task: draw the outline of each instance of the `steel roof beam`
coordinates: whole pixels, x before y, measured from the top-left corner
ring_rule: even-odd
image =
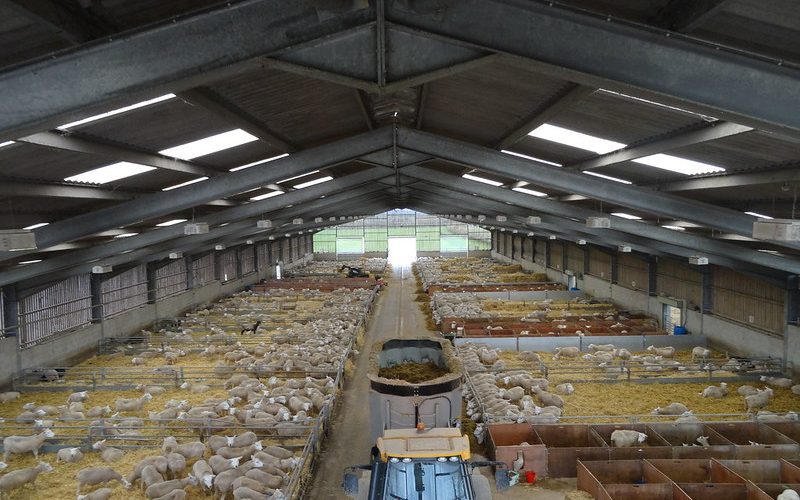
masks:
[[[391,22],[470,44],[475,47],[519,56],[537,62],[541,70],[583,85],[616,89],[640,89],[678,98],[688,103],[696,103],[716,109],[718,117],[757,127],[796,133],[800,130],[800,94],[796,91],[800,77],[800,69],[764,57],[760,58],[687,38],[677,34],[665,35],[665,31],[610,18],[590,15],[544,2],[511,2],[499,0],[464,0],[447,4],[444,8],[435,0],[419,0],[409,10],[407,1],[395,0],[387,4],[386,17]]]
[[[27,18],[35,23],[45,27],[55,35],[72,44],[80,44],[104,34],[104,30],[99,29],[94,21],[81,16],[74,12],[74,7],[70,9],[70,4],[46,0],[0,0],[0,4]]]
[[[648,20],[648,24],[652,24],[658,26],[674,31],[688,33],[698,28],[723,9],[730,0],[670,0],[657,14]]]
[[[120,227],[189,208],[214,200],[233,195],[287,178],[347,161],[392,146],[392,128],[385,127],[296,153],[289,156],[243,170],[219,175],[204,182],[193,184],[166,192],[159,192],[82,215],[56,222],[34,230],[39,249],[93,234],[103,230]],[[33,252],[0,252],[0,261]]]
[[[800,262],[795,259],[784,258],[745,248],[737,245],[700,236],[678,232],[660,227],[616,217],[589,209],[585,209],[553,200],[533,196],[450,176],[419,166],[403,167],[404,174],[427,182],[454,189],[466,193],[472,193],[501,202],[508,202],[536,211],[544,212],[565,218],[569,217],[583,219],[598,216],[610,217],[612,221],[612,228],[629,234],[631,238],[635,236],[648,238],[657,241],[690,249],[696,252],[710,253],[736,260],[800,275]],[[752,222],[753,218],[749,216],[745,216]]]
[[[756,172],[734,173],[724,175],[696,178],[651,185],[647,186],[660,191],[669,192],[714,189],[732,188],[744,186],[752,186],[776,183],[792,183],[800,181],[800,169],[797,165],[792,167],[779,168]]]
[[[505,154],[461,141],[402,127],[398,131],[398,145],[402,147],[473,167],[483,171],[530,182],[542,186],[573,193],[667,217],[695,222],[707,227],[748,236],[752,234],[752,217],[736,211],[666,193],[657,192],[647,188],[622,184],[595,178],[576,172]],[[783,245],[800,249],[800,245],[783,243]]]

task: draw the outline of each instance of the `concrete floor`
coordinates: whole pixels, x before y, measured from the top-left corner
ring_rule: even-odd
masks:
[[[409,267],[394,269],[392,275],[384,276],[389,285],[380,292],[365,334],[365,344],[356,359],[355,370],[346,382],[343,392],[337,402],[329,433],[319,457],[316,471],[304,498],[316,500],[332,500],[347,499],[340,488],[344,467],[369,463],[371,447],[375,444],[370,440],[369,425],[370,418],[368,398],[369,382],[366,376],[368,356],[375,342],[394,337],[436,335],[425,328],[426,321],[415,300],[416,283]],[[560,500],[564,498],[564,492],[574,489],[575,479],[548,484],[516,486],[505,492],[493,495],[493,498],[503,499],[530,498],[532,493],[536,493],[535,498],[543,500]],[[484,470],[485,474],[491,475],[491,470]]]

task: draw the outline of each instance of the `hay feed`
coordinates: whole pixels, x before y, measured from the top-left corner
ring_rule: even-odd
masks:
[[[382,378],[403,380],[410,383],[419,383],[434,379],[451,373],[447,368],[440,367],[432,362],[425,363],[407,362],[403,362],[390,367],[379,368],[378,376]]]

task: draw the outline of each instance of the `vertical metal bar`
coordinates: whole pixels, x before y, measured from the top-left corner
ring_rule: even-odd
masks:
[[[710,266],[700,266],[700,270],[702,274],[702,314],[710,314],[713,309],[713,268]]]
[[[653,256],[650,256],[647,262],[648,264],[648,292],[649,296],[657,296],[657,270],[658,268],[657,257]]]
[[[385,32],[385,7],[384,0],[376,0],[376,64],[377,80],[378,86],[382,89],[386,84],[386,67]]]

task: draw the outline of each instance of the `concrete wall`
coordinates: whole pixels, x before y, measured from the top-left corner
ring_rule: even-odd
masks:
[[[731,354],[778,357],[786,361],[788,372],[800,371],[800,327],[788,325],[783,338],[711,315],[689,310],[687,312],[685,325],[690,334],[705,337],[703,341],[713,348],[730,352]],[[657,318],[661,324],[662,302],[643,291],[633,290],[614,284],[596,277],[584,274],[578,281],[578,288],[587,294],[597,298],[611,301],[624,309],[643,312]],[[530,261],[512,259],[492,251],[492,257],[500,261],[520,264],[524,269],[536,272],[545,272],[553,282],[566,283],[567,276],[557,270],[543,267]]]
[[[163,299],[153,304],[148,304],[104,320],[105,321],[59,334],[48,341],[19,351],[17,337],[0,338],[0,386],[7,386],[15,374],[24,369],[57,366],[69,366],[94,355],[101,341],[109,337],[124,337],[133,335],[157,319],[178,317],[188,310],[197,306],[209,304],[221,298],[242,290],[247,286],[272,276],[273,269],[267,268],[261,271],[224,283],[217,281]],[[307,254],[300,259],[283,266],[288,269],[302,265],[312,259],[312,254]]]

